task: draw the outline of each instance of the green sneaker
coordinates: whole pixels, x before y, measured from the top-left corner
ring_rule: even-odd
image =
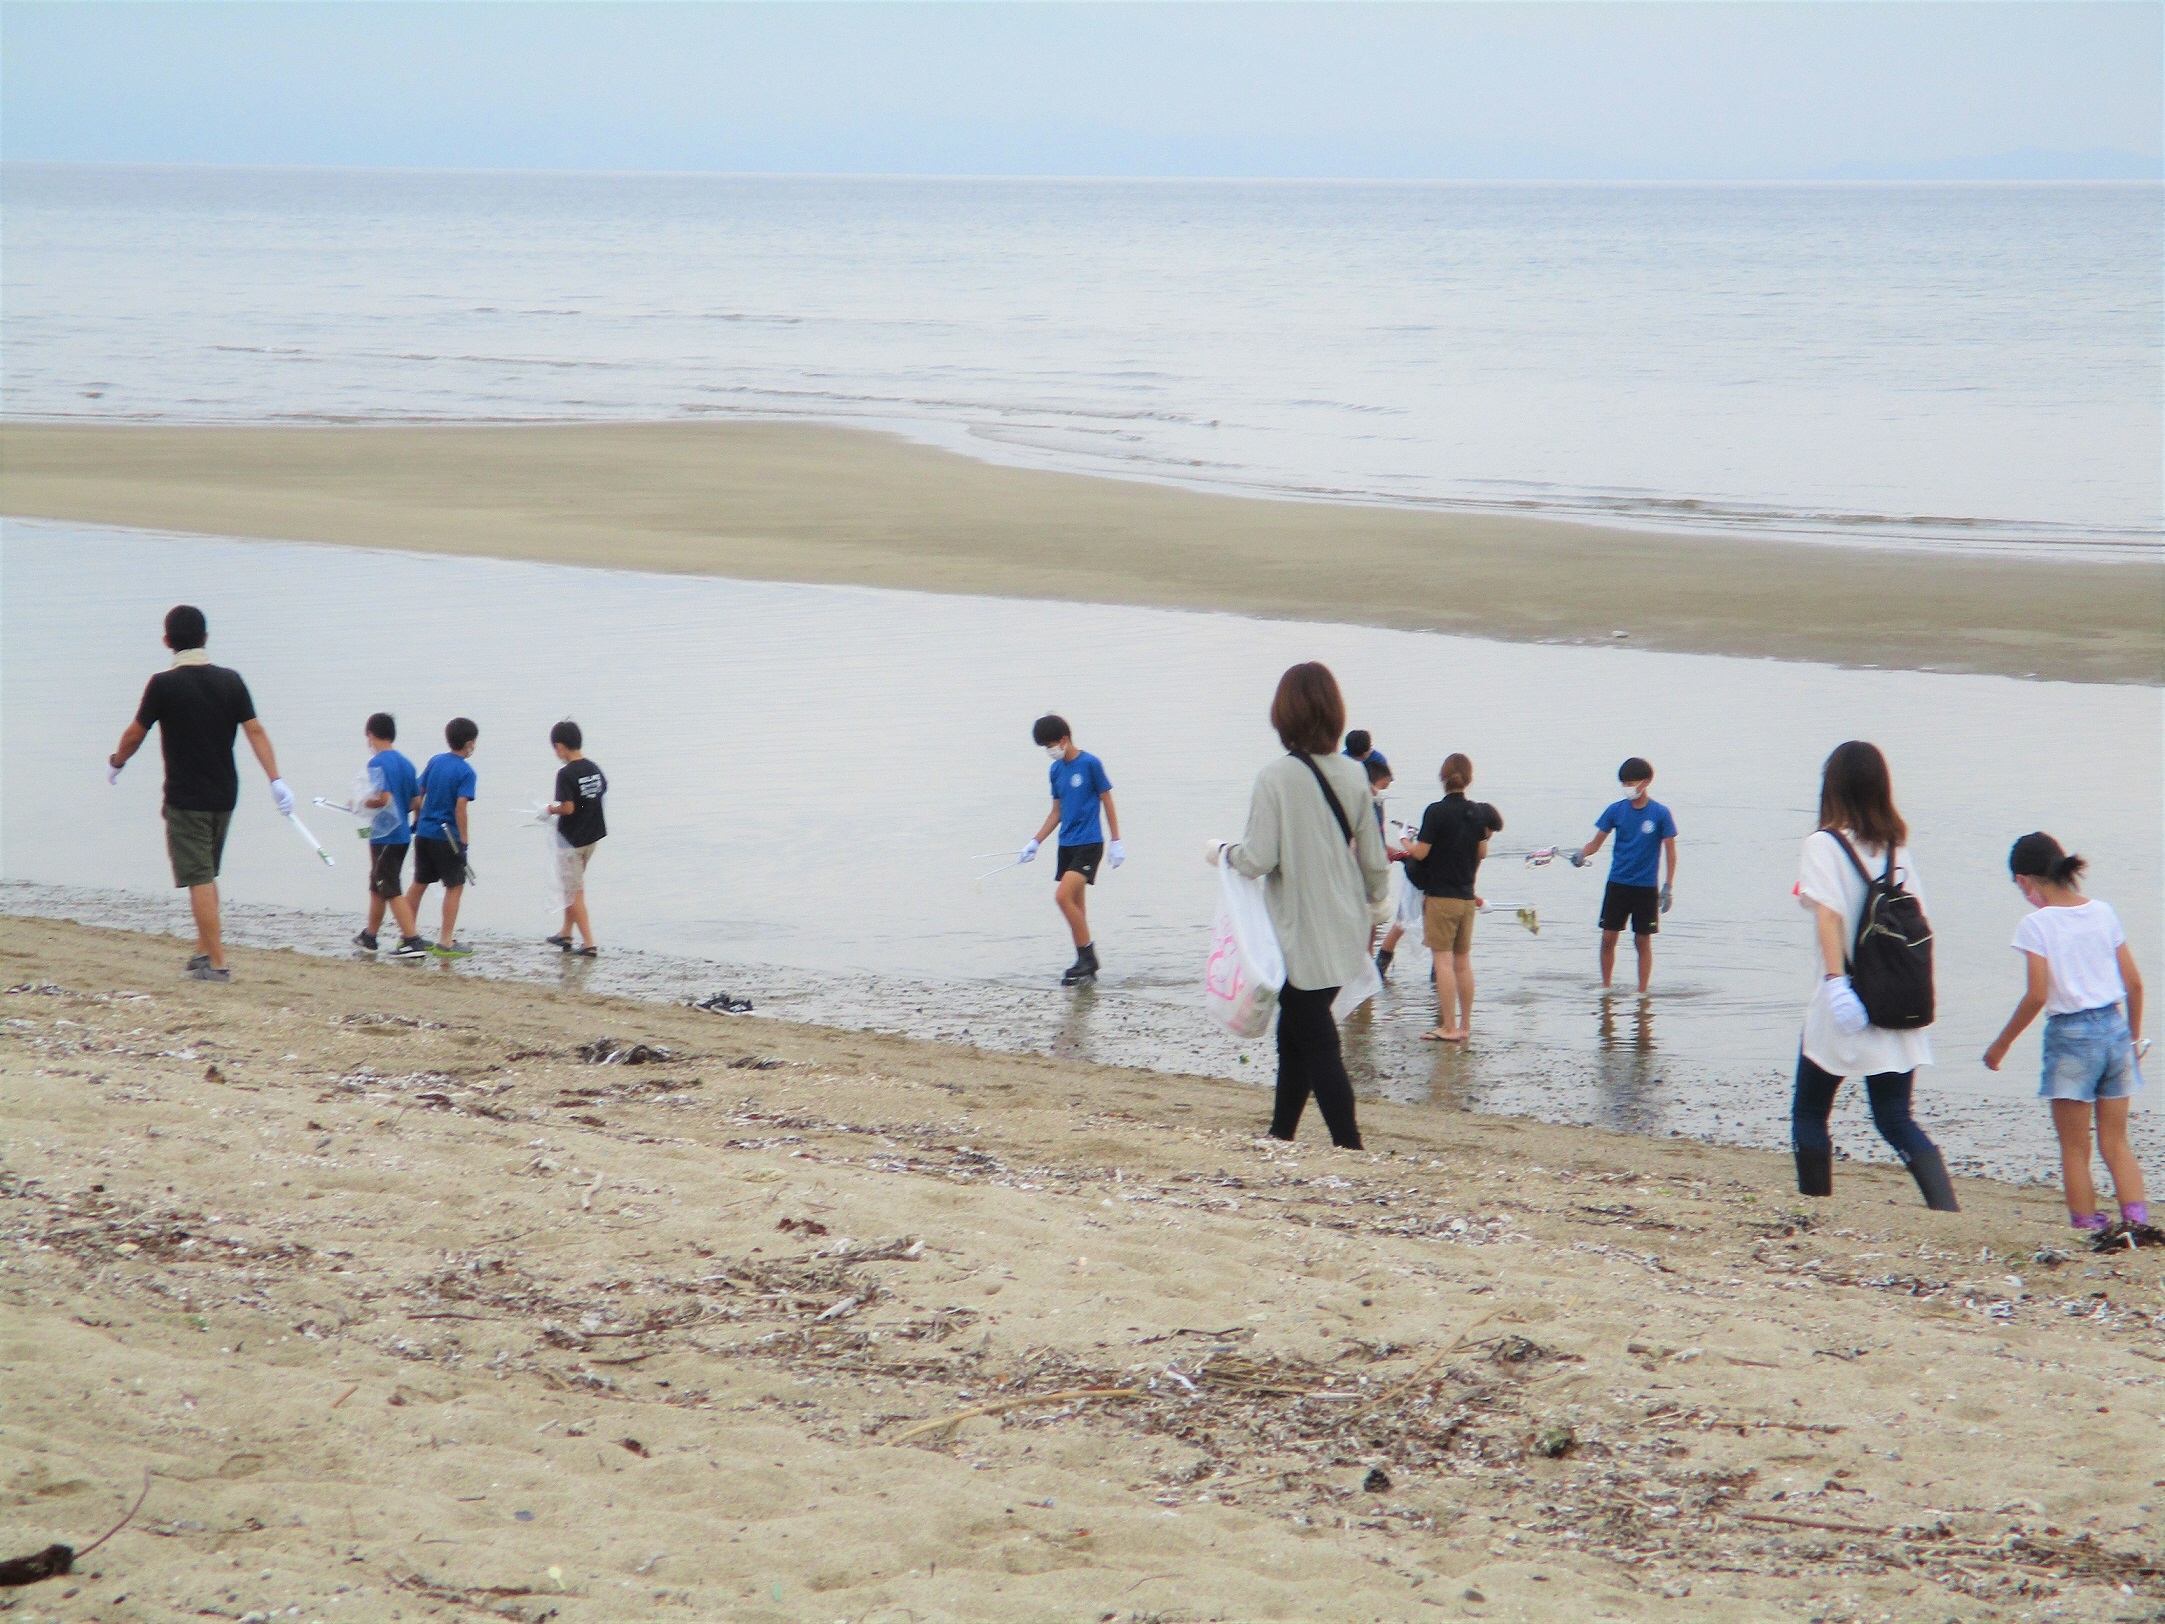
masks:
[[[449,944],[437,944],[430,946],[428,950],[431,955],[441,958],[455,959],[473,956],[474,950],[455,941]]]

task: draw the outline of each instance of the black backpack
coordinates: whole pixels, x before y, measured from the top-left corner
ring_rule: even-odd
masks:
[[[1920,902],[1895,877],[1895,851],[1890,845],[1884,873],[1875,877],[1866,868],[1846,838],[1837,831],[1830,831],[1866,884],[1866,895],[1848,962],[1852,985],[1873,1026],[1891,1030],[1912,1030],[1930,1026],[1934,1021],[1933,934]]]

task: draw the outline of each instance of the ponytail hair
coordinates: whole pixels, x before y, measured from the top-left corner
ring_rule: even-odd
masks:
[[[1470,758],[1464,754],[1454,752],[1443,761],[1440,774],[1443,787],[1446,793],[1459,793],[1468,788],[1473,780],[1474,770]]]
[[[2040,831],[2025,835],[2015,842],[2009,853],[2009,865],[2012,875],[2018,878],[2032,878],[2063,886],[2076,887],[2089,864],[2082,856],[2066,853],[2054,837]]]

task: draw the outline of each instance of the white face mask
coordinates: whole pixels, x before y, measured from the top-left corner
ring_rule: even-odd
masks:
[[[1055,744],[1044,747],[1049,757],[1054,760],[1059,760],[1065,757],[1066,746],[1062,744]]]

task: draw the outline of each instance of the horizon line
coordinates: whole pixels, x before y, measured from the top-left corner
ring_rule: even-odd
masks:
[[[1542,176],[1171,174],[975,171],[731,169],[249,161],[0,157],[0,170],[18,167],[535,176],[825,180],[870,180],[1292,185],[1319,184],[1516,186],[1880,186],[2140,186],[2165,184],[2165,160],[2152,175],[1978,176],[1856,175]]]

